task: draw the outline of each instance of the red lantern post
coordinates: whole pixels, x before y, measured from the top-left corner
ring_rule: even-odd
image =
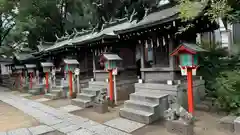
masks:
[[[187,85],[188,103],[188,109],[189,113],[193,114],[194,112],[194,105],[193,88],[193,80],[192,78],[193,72],[195,76],[196,74],[196,70],[198,67],[198,57],[197,53],[200,52],[204,52],[205,50],[194,44],[188,44],[184,43],[177,47],[170,55],[173,56],[177,56],[179,59],[180,65],[178,66],[182,69],[181,70],[182,75],[186,75],[187,77]],[[193,71],[194,69],[194,73]]]

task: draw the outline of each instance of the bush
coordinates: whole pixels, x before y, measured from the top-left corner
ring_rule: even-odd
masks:
[[[216,101],[217,105],[225,111],[233,113],[237,115],[240,115],[240,70],[232,70],[234,71],[228,70],[230,71],[225,71],[220,73],[220,74],[216,79],[215,87],[217,88],[216,91],[217,97]]]

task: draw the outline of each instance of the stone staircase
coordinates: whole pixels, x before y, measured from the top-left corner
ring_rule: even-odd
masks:
[[[149,124],[161,118],[162,117],[165,110],[168,109],[168,95],[166,94],[160,94],[144,92],[137,92],[130,94],[130,100],[124,102],[124,108],[121,108],[120,111],[120,116],[128,119],[142,123]]]
[[[66,94],[64,92],[65,87],[61,86],[55,86],[55,88],[54,86],[50,92],[45,94],[45,98],[48,98],[54,100],[64,98],[66,97]]]
[[[90,107],[92,106],[95,99],[95,98],[100,91],[102,89],[107,88],[107,84],[106,82],[96,81],[90,81],[88,85],[90,85],[86,88],[82,88],[81,93],[79,93],[78,92],[77,97],[76,99],[72,99],[72,104],[75,105],[85,108]]]
[[[187,102],[187,98],[186,85],[185,83],[174,85],[169,85],[161,83],[135,83],[135,93],[131,94],[130,95],[130,100],[126,101],[125,100],[124,106],[125,107],[120,109],[120,116],[128,119],[142,123],[149,124],[159,119],[164,116],[163,115],[164,111],[167,110],[170,105],[169,103],[173,103],[177,101],[180,105],[186,108]],[[204,93],[200,93],[205,90],[204,87],[204,81],[200,80],[201,81],[198,80],[193,82],[193,86],[194,100],[195,104],[199,103]]]
[[[15,77],[11,77],[10,75],[1,75],[1,85],[8,88],[13,88],[14,86]]]
[[[43,93],[44,93],[44,91],[45,85],[43,84],[40,84],[33,86],[33,88],[29,90],[28,89],[28,93],[32,94],[33,95],[39,95]]]

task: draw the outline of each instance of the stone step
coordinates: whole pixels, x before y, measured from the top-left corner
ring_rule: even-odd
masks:
[[[28,90],[28,94],[29,93],[33,95],[40,95],[42,91],[40,90],[42,89],[31,89],[33,90]]]
[[[93,100],[95,96],[96,95],[92,95],[84,93],[78,93],[77,96],[78,99],[89,100],[89,101],[93,101]]]
[[[137,101],[129,100],[124,102],[124,106],[125,108],[129,108],[137,110],[141,110],[147,112],[154,113],[158,111],[159,107],[159,105],[155,103],[150,103],[141,101]]]
[[[90,107],[92,106],[92,102],[89,100],[85,100],[77,98],[76,99],[72,99],[71,102],[71,104],[81,107],[85,108]]]
[[[99,88],[83,88],[81,92],[87,94],[94,95],[95,97],[100,90]]]
[[[61,98],[58,94],[54,93],[47,93],[43,96],[46,98],[53,100],[60,99]]]
[[[155,94],[157,93],[153,94],[147,93],[136,92],[131,94],[130,95],[130,100],[137,101],[142,101],[150,103],[154,103],[159,104],[160,99],[164,97],[168,96],[168,94]]]
[[[119,114],[121,117],[131,120],[142,123],[147,124],[149,124],[155,121],[156,119],[154,115],[154,113],[146,112],[141,110],[137,110],[128,108],[121,108]]]

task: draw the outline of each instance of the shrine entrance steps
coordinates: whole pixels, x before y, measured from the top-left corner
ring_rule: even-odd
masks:
[[[77,106],[85,108],[93,106],[93,104],[95,100],[95,99],[98,94],[102,89],[107,88],[107,84],[106,82],[96,81],[90,81],[89,84],[90,85],[86,88],[82,88],[81,93],[79,93],[78,92],[77,97],[76,99],[72,99],[72,104]]]
[[[43,84],[40,84],[33,86],[33,88],[28,90],[28,93],[34,95],[41,95],[39,94],[44,93],[44,89],[45,85]]]
[[[64,91],[67,91],[63,89],[68,89],[62,86],[56,86],[54,87],[50,90],[50,92],[45,94],[45,98],[47,98],[53,100],[59,99],[67,97],[66,92]]]
[[[147,124],[149,124],[163,117],[164,111],[168,109],[168,95],[166,94],[160,94],[145,92],[137,92],[130,94],[130,100],[124,102],[124,108],[121,108],[120,111],[120,116],[125,118],[128,119],[142,123]]]

